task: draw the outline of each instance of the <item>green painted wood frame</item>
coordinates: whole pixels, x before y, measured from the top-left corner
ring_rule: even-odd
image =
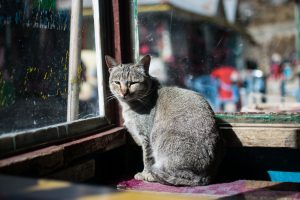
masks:
[[[238,123],[269,124],[292,124],[297,125],[295,124],[300,124],[300,113],[261,113],[241,112],[238,112],[234,113],[216,113],[216,118],[218,122],[218,124],[223,125],[234,123]]]

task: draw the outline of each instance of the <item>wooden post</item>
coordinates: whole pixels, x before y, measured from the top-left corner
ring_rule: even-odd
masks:
[[[104,91],[103,89],[104,87],[102,61],[103,60],[102,55],[101,43],[100,18],[99,2],[98,0],[94,0],[92,1],[93,9],[94,27],[95,41],[96,53],[97,73],[98,93],[99,110],[99,114],[100,116],[104,116],[105,115],[104,96]]]
[[[73,121],[78,119],[79,103],[79,89],[80,79],[79,68],[81,64],[81,38],[82,16],[82,0],[72,0],[71,16],[70,35],[69,58],[69,66],[68,89],[68,94],[67,117],[67,122]]]
[[[296,55],[298,60],[300,60],[300,0],[295,0],[295,18],[296,34]]]
[[[132,60],[136,62],[139,58],[139,41],[138,24],[138,19],[137,4],[137,0],[131,0],[130,3],[130,15],[131,25],[130,23],[131,29],[131,44],[133,48],[133,56]]]

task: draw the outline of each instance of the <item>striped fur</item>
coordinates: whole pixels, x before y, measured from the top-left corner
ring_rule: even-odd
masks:
[[[223,154],[223,143],[216,124],[213,111],[205,99],[197,93],[188,90],[175,87],[162,87],[155,78],[151,77],[148,72],[150,61],[150,56],[145,56],[138,63],[132,64],[117,64],[115,60],[110,57],[106,57],[106,61],[109,68],[110,74],[109,85],[113,94],[119,101],[122,107],[122,112],[124,119],[124,124],[135,140],[143,149],[144,168],[143,172],[137,174],[134,178],[149,181],[157,181],[164,184],[177,185],[205,185],[211,183],[215,176]]]

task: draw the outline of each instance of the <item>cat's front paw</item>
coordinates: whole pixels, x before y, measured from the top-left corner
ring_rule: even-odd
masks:
[[[155,181],[154,178],[150,172],[146,172],[145,171],[137,173],[134,177],[136,180],[144,180],[149,182],[153,182]]]

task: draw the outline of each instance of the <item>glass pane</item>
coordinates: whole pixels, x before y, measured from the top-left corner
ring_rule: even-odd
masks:
[[[0,135],[2,134],[62,123],[66,122],[67,110],[69,57],[71,0],[4,0],[0,2],[0,118]],[[99,112],[97,86],[96,66],[95,61],[94,29],[91,0],[84,1],[83,12],[82,47],[81,65],[78,70],[78,77],[81,81],[80,87],[79,104],[79,114],[78,119],[98,116]]]
[[[95,117],[99,115],[98,89],[97,74],[96,52],[95,45],[94,19],[92,9],[92,0],[87,0],[89,1],[84,1],[83,18],[82,43],[81,59],[82,63],[82,81],[80,86],[79,101],[79,118],[84,118]]]
[[[165,85],[175,85],[199,92],[208,100],[214,110],[218,112],[234,112],[238,111],[251,112],[280,112],[284,111],[293,112],[300,111],[300,90],[299,86],[300,70],[298,57],[299,53],[299,26],[294,25],[300,21],[299,7],[294,1],[282,0],[179,0],[137,0],[138,6],[139,48],[140,55],[150,54],[152,58],[150,73],[155,76]]]

